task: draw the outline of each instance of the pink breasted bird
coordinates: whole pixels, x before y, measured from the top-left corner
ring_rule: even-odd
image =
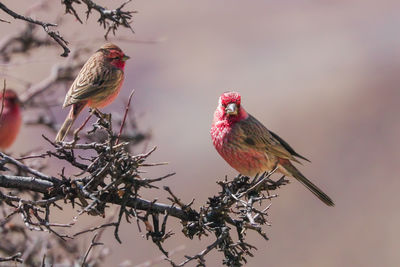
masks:
[[[20,102],[16,93],[13,90],[7,89],[4,94],[4,99],[3,97],[3,93],[4,92],[0,91],[0,112],[1,108],[3,102],[3,110],[1,114],[0,121],[0,150],[4,150],[10,147],[14,142],[19,132],[21,124],[22,119],[20,109]]]
[[[111,43],[106,43],[89,58],[82,68],[66,95],[63,107],[71,106],[70,111],[59,131],[55,139],[58,142],[63,141],[69,130],[81,111],[87,106],[94,108],[100,108],[109,105],[118,95],[124,80],[124,75],[125,61],[130,58],[117,46]]]
[[[286,176],[294,177],[306,187],[315,195],[328,206],[334,206],[333,200],[303,175],[290,161],[299,162],[297,158],[310,161],[299,154],[286,142],[276,134],[269,130],[253,116],[247,113],[241,104],[241,97],[239,93],[235,92],[225,92],[220,96],[218,106],[215,112],[211,129],[211,135],[213,143],[217,151],[225,160],[230,165],[242,175],[251,176],[272,170],[277,166],[277,171]]]

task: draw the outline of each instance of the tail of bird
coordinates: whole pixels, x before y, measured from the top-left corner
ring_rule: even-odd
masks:
[[[65,138],[74,122],[79,114],[85,106],[85,104],[73,104],[68,115],[65,120],[57,134],[56,138],[55,139],[56,142],[62,142]]]
[[[334,206],[334,204],[333,200],[320,189],[309,180],[294,166],[288,160],[284,160],[284,162],[281,162],[282,167],[292,176],[298,180],[300,182],[306,187],[315,195],[328,206]]]

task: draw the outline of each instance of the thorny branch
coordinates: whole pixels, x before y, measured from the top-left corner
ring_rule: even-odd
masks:
[[[164,164],[147,162],[155,148],[143,154],[134,154],[129,151],[131,147],[148,138],[148,134],[139,131],[129,108],[133,91],[129,98],[123,117],[113,119],[98,112],[92,112],[97,119],[88,133],[83,125],[73,134],[71,142],[55,143],[43,136],[53,149],[41,152],[37,155],[26,155],[18,159],[4,153],[0,153],[0,206],[3,215],[0,220],[0,230],[7,246],[0,242],[0,252],[8,256],[23,252],[21,259],[28,265],[52,265],[56,260],[57,254],[48,250],[49,245],[55,248],[55,244],[74,259],[70,264],[95,265],[105,253],[104,248],[94,250],[96,234],[84,255],[80,255],[76,239],[85,233],[94,232],[98,235],[105,229],[113,228],[115,237],[120,243],[119,228],[121,223],[135,221],[140,231],[144,228],[146,232],[145,236],[153,242],[172,266],[183,266],[191,262],[197,262],[197,266],[206,266],[206,255],[214,249],[223,255],[223,264],[230,266],[243,266],[255,247],[246,242],[246,231],[254,231],[266,240],[269,240],[262,226],[270,225],[267,219],[270,203],[264,203],[277,196],[269,193],[288,182],[283,177],[276,182],[270,179],[273,172],[263,174],[252,179],[244,176],[239,176],[230,181],[226,178],[222,181],[216,182],[222,189],[197,209],[193,207],[194,199],[187,203],[182,200],[168,187],[161,187],[170,195],[168,204],[142,198],[146,190],[158,190],[160,182],[175,174],[170,174],[157,178],[145,178],[143,172],[144,168]],[[44,126],[54,132],[58,129],[58,122],[49,110],[55,104],[47,103],[44,93],[70,84],[83,64],[82,55],[88,51],[84,48],[72,49],[68,61],[54,66],[47,78],[36,84],[30,84],[20,98],[26,108],[32,109],[37,108],[48,113],[39,115],[35,120],[28,120],[27,124]],[[97,4],[90,0],[64,0],[61,4],[66,6],[66,13],[70,13],[82,22],[75,7],[82,3],[87,7],[86,20],[93,10],[98,13],[100,25],[107,29],[106,36],[120,26],[130,28],[133,11],[124,11],[126,2],[116,9],[108,9]],[[179,220],[182,227],[182,233],[189,238],[208,236],[214,240],[196,255],[188,256],[178,265],[171,257],[173,253],[164,249],[163,244],[175,234],[167,229],[168,222],[175,219]],[[46,38],[41,39],[36,36],[34,24],[28,24],[23,31],[4,39],[0,44],[0,59],[7,63],[15,53],[27,53],[33,48],[45,45],[54,45]],[[82,213],[109,219],[85,230],[76,228]],[[54,222],[54,212],[68,206],[77,213],[72,222],[66,223]],[[80,173],[76,175],[66,174],[63,168],[58,175],[47,174],[46,169],[50,160],[63,164],[70,170],[75,167]],[[54,239],[45,238],[33,240],[29,240],[28,230],[51,235]],[[21,243],[12,243],[9,236],[18,234],[23,236]],[[117,216],[113,216],[112,206],[118,208]],[[120,128],[118,133],[113,131],[112,123]],[[18,218],[18,214],[24,226],[14,223]],[[40,262],[33,255],[41,255]],[[33,160],[37,164],[32,166]]]
[[[0,200],[16,209],[9,217],[20,214],[29,230],[50,232],[62,240],[70,239],[74,237],[53,228],[65,229],[72,228],[77,224],[61,224],[50,221],[50,207],[61,207],[58,202],[72,205],[78,213],[74,220],[79,221],[79,216],[84,213],[94,216],[105,217],[112,205],[120,206],[117,220],[76,233],[75,236],[113,226],[115,238],[120,241],[118,230],[123,218],[129,223],[133,217],[144,224],[147,234],[165,256],[172,266],[183,266],[192,261],[198,261],[199,266],[205,266],[205,256],[212,250],[216,249],[224,254],[223,264],[230,266],[240,266],[246,263],[246,256],[253,256],[251,250],[255,248],[246,242],[245,236],[247,231],[255,231],[268,241],[268,239],[261,226],[269,224],[266,217],[270,205],[260,209],[254,205],[278,196],[268,193],[289,182],[283,178],[275,182],[269,178],[273,172],[263,174],[252,179],[244,176],[239,176],[230,181],[226,179],[217,183],[222,189],[217,195],[210,197],[207,203],[198,210],[192,208],[194,200],[187,204],[174,194],[169,187],[163,187],[170,195],[171,205],[143,199],[139,193],[147,189],[158,190],[157,183],[172,175],[151,179],[142,177],[141,168],[154,165],[146,162],[155,149],[143,154],[133,155],[127,150],[128,142],[116,143],[118,136],[112,129],[111,117],[94,111],[97,118],[90,133],[95,134],[100,128],[107,133],[107,139],[103,142],[79,143],[77,135],[71,142],[55,143],[44,137],[55,148],[46,152],[45,157],[54,157],[79,169],[81,173],[74,178],[62,172],[59,177],[49,176],[33,169],[10,156],[0,152],[0,168],[12,170],[19,175],[0,174],[0,187],[22,190],[40,195],[33,199],[28,199],[12,194],[0,193]],[[190,239],[212,234],[216,238],[214,242],[198,254],[193,256],[186,256],[186,260],[179,264],[175,264],[162,244],[174,234],[166,229],[169,216],[180,219],[183,234]],[[91,157],[87,158],[79,157],[83,152]],[[161,222],[159,218],[164,214]]]
[[[56,23],[45,22],[31,17],[22,15],[10,9],[0,1],[0,9],[15,19],[29,22],[26,28],[23,32],[11,35],[0,43],[0,48],[1,56],[4,61],[9,61],[12,53],[23,53],[28,51],[33,48],[52,44],[46,39],[41,39],[34,34],[35,25],[41,26],[46,34],[58,44],[63,50],[62,57],[67,57],[71,52],[68,46],[68,41],[57,31],[52,30],[52,27],[58,27]],[[138,12],[136,11],[129,11],[124,9],[125,7],[131,0],[126,1],[117,8],[113,9],[108,9],[98,4],[91,0],[64,0],[60,3],[65,6],[65,13],[73,14],[80,23],[83,23],[78,14],[73,4],[79,4],[84,3],[86,6],[86,19],[88,19],[93,9],[99,14],[98,22],[106,31],[105,36],[106,40],[108,35],[111,31],[114,35],[120,26],[128,28],[133,32],[133,30],[131,26],[133,14]],[[10,23],[10,22],[0,19],[0,21]]]
[[[182,266],[193,260],[198,260],[199,264],[205,265],[205,255],[214,248],[224,252],[226,265],[239,265],[246,261],[245,256],[252,256],[250,251],[253,247],[244,241],[244,235],[247,230],[254,230],[266,239],[266,234],[261,230],[261,225],[268,224],[266,217],[269,206],[261,210],[256,209],[252,204],[274,197],[268,194],[268,190],[273,190],[287,182],[283,178],[276,183],[269,179],[272,172],[254,178],[251,182],[248,177],[239,176],[229,183],[227,179],[218,183],[223,189],[217,196],[209,198],[209,202],[198,211],[191,208],[193,201],[186,205],[167,187],[163,187],[171,196],[172,206],[140,198],[138,192],[144,188],[159,188],[152,183],[161,181],[171,175],[153,179],[145,179],[140,176],[140,167],[158,165],[146,163],[145,160],[153,153],[154,149],[145,154],[131,155],[126,149],[128,142],[117,144],[117,138],[112,129],[111,116],[106,116],[98,112],[93,113],[98,119],[89,134],[94,134],[101,129],[108,134],[105,142],[78,143],[79,136],[75,134],[73,142],[56,144],[45,137],[56,151],[48,151],[39,157],[54,157],[69,163],[82,171],[75,180],[62,174],[60,178],[49,176],[29,167],[8,155],[0,153],[0,167],[7,170],[10,164],[19,175],[0,174],[0,186],[43,194],[40,200],[29,200],[16,196],[1,193],[0,199],[17,209],[10,216],[20,213],[26,226],[31,230],[50,232],[61,239],[72,238],[71,236],[57,232],[53,227],[72,227],[74,224],[65,224],[53,223],[49,221],[50,206],[60,207],[55,203],[62,200],[81,207],[78,216],[84,213],[96,216],[105,216],[107,204],[115,204],[121,206],[117,222],[109,223],[74,234],[76,235],[110,226],[115,226],[115,238],[120,241],[118,231],[123,215],[128,220],[132,216],[145,224],[148,235],[167,258],[169,253],[163,249],[162,243],[174,234],[166,230],[168,215],[180,219],[183,227],[183,233],[190,238],[213,233],[217,238],[215,242],[197,255],[190,257],[178,265],[168,258],[173,266]],[[89,159],[77,158],[80,150],[94,155]],[[230,232],[232,226],[236,229],[238,242],[234,242]],[[127,116],[129,102],[118,134],[122,132]],[[159,214],[166,214],[161,225],[159,221]],[[149,215],[152,219],[152,225],[149,220]],[[266,189],[267,195],[262,194]]]
[[[51,30],[50,27],[55,27],[58,25],[56,24],[42,21],[34,19],[30,17],[21,15],[11,10],[7,7],[1,2],[0,3],[0,9],[11,16],[15,19],[17,19],[25,21],[29,23],[37,25],[42,26],[43,29],[47,34],[49,36],[60,45],[63,49],[64,50],[61,56],[66,57],[67,57],[70,52],[69,48],[67,47],[68,43],[59,33]]]
[[[131,25],[132,19],[133,14],[138,12],[136,11],[127,11],[122,9],[132,0],[128,0],[115,9],[108,9],[98,4],[91,0],[62,0],[62,4],[65,5],[65,12],[71,14],[81,23],[83,23],[76,10],[73,4],[79,4],[84,3],[87,9],[86,14],[86,19],[88,19],[93,9],[99,14],[98,22],[106,31],[105,38],[107,39],[108,34],[111,32],[115,35],[116,30],[121,26],[129,29],[133,32]]]

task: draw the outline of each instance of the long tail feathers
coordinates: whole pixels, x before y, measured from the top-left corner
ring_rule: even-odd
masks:
[[[334,206],[334,204],[333,200],[320,189],[309,180],[294,167],[290,162],[286,162],[286,163],[282,165],[289,173],[306,187],[315,195],[328,206]]]
[[[65,120],[63,124],[58,132],[56,137],[55,140],[57,142],[62,142],[65,138],[74,122],[79,114],[85,106],[84,104],[73,104],[68,115]]]

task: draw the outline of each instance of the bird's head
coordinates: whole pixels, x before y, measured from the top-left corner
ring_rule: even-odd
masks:
[[[103,54],[107,61],[112,65],[123,70],[125,66],[125,61],[129,59],[130,57],[124,54],[124,53],[119,47],[114,44],[110,43],[106,43],[97,51],[99,51]]]
[[[219,101],[218,109],[217,109],[222,116],[222,118],[234,122],[234,121],[238,121],[247,117],[248,116],[245,110],[242,108],[241,103],[241,97],[239,93],[232,91],[227,91],[229,92],[225,92],[220,96]]]
[[[4,107],[11,108],[16,108],[20,106],[21,104],[21,103],[16,92],[10,89],[7,89],[3,95],[3,92],[0,92],[0,110],[1,108],[1,103],[3,103],[3,98],[4,96]]]

